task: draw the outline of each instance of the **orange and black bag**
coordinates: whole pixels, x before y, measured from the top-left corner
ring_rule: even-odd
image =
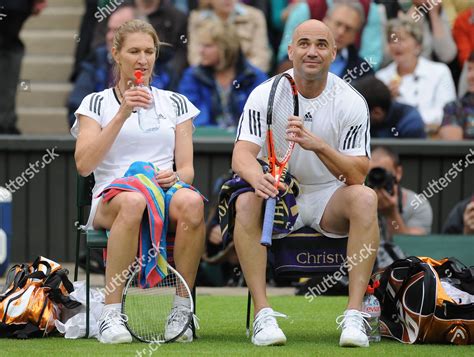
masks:
[[[474,303],[459,304],[447,294],[439,279],[448,278],[455,283],[454,287],[470,295],[474,295],[474,267],[469,268],[454,258],[446,258],[438,261],[431,258],[411,256],[405,259],[399,259],[386,268],[374,274],[371,280],[380,280],[380,285],[375,291],[375,296],[379,299],[381,306],[380,328],[382,336],[393,338],[401,342],[410,344],[417,343],[433,343],[470,344],[474,343]]]
[[[68,271],[52,260],[39,256],[32,264],[21,264],[13,266],[7,273],[5,285],[0,295],[0,337],[8,337],[25,338],[46,336],[55,330],[54,321],[60,318],[61,311],[63,307],[72,309],[81,306],[79,302],[74,301],[69,298],[69,293],[74,290],[73,285],[67,277]]]

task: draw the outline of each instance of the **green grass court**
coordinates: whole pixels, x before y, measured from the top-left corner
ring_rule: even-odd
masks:
[[[198,296],[198,312],[201,328],[198,332],[199,339],[190,344],[172,344],[156,346],[154,352],[150,350],[147,344],[136,342],[126,345],[102,345],[96,339],[84,340],[68,340],[58,337],[23,341],[17,340],[0,340],[0,355],[29,357],[34,356],[139,356],[138,351],[142,352],[141,356],[166,356],[170,355],[181,356],[207,355],[212,356],[363,356],[474,356],[474,346],[424,345],[404,345],[398,342],[385,339],[367,349],[342,348],[338,347],[339,330],[336,330],[335,318],[343,311],[347,297],[319,297],[309,304],[303,297],[288,296],[271,298],[274,309],[289,315],[289,319],[278,319],[288,339],[287,345],[279,347],[254,347],[245,335],[245,319],[246,297],[218,296]]]

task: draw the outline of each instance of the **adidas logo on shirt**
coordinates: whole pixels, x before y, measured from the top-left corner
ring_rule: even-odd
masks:
[[[304,121],[307,122],[312,122],[313,120],[313,119],[312,115],[308,112],[307,112],[304,117]]]

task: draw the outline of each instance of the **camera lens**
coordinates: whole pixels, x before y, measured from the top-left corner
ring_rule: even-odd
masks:
[[[368,187],[375,188],[380,188],[384,187],[388,175],[387,171],[384,168],[378,167],[371,169],[367,177],[366,183]]]
[[[394,193],[393,187],[396,180],[392,173],[388,171],[381,167],[376,167],[371,170],[367,176],[366,183],[368,187],[380,189],[384,189],[391,195],[395,194]]]

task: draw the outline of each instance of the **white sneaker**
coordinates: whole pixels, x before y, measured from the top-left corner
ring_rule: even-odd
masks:
[[[187,307],[182,305],[178,305],[173,307],[168,317],[167,322],[165,328],[165,340],[171,340],[181,332],[186,324],[188,323],[190,314],[193,312]],[[184,333],[175,341],[178,342],[193,342],[193,335],[192,326],[190,322],[188,327]],[[197,322],[197,318],[192,314],[196,328],[199,328]]]
[[[132,337],[130,333],[125,326],[125,323],[128,319],[126,315],[121,313],[120,310],[113,309],[109,309],[103,312],[98,322],[99,328],[99,342],[109,344],[128,343],[132,343]]]
[[[369,342],[368,337],[366,333],[366,323],[368,326],[368,321],[364,318],[368,318],[371,316],[369,314],[356,310],[352,309],[350,310],[346,310],[343,315],[339,316],[336,320],[336,323],[339,325],[338,328],[342,328],[339,344],[342,347],[369,347]]]
[[[253,323],[252,343],[257,346],[284,345],[286,342],[286,337],[283,332],[279,327],[275,317],[282,317],[287,318],[287,316],[283,314],[276,312],[271,308],[265,308],[260,310],[255,319]]]

